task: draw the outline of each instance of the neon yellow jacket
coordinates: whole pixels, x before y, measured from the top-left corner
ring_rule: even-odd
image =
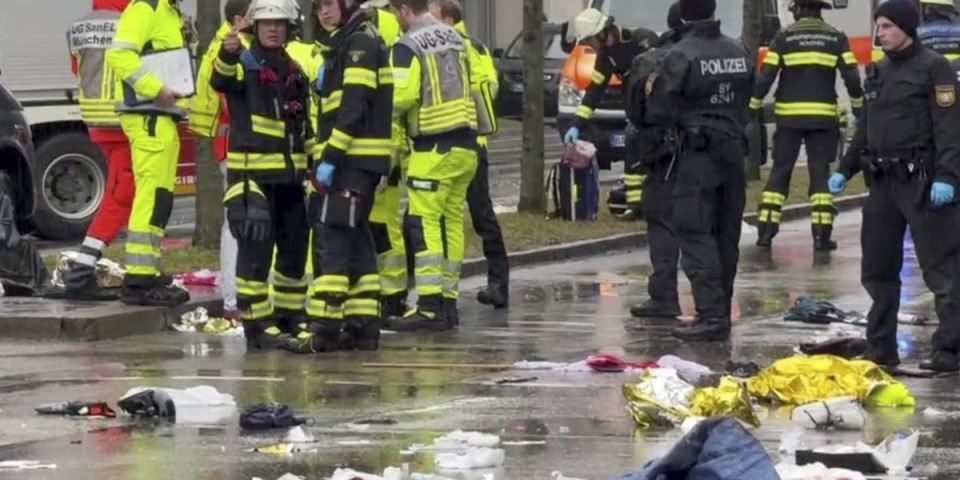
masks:
[[[478,112],[478,120],[486,116],[489,120],[490,134],[495,134],[499,128],[493,104],[494,99],[498,90],[498,77],[493,58],[488,49],[483,44],[469,36],[466,29],[465,23],[461,21],[453,26],[461,34],[466,41],[468,54],[471,84],[471,89],[475,94],[475,100]],[[479,135],[477,141],[483,146],[487,145],[487,135]]]
[[[112,45],[106,55],[106,63],[123,81],[123,101],[117,103],[117,112],[167,113],[182,117],[186,116],[188,99],[179,99],[174,107],[162,108],[152,102],[138,102],[137,96],[149,99],[156,98],[164,86],[162,80],[147,70],[142,63],[141,55],[151,51],[182,48],[186,47],[182,29],[182,21],[180,13],[174,5],[175,0],[135,0],[124,11],[120,18]]]

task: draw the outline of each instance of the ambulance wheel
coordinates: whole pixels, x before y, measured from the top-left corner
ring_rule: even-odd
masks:
[[[103,198],[107,174],[106,160],[101,150],[83,132],[71,132],[49,138],[39,145],[36,151],[35,187],[38,201],[34,222],[37,234],[45,239],[62,241],[82,239]]]

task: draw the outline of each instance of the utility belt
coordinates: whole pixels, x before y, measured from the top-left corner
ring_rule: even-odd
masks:
[[[707,127],[690,127],[681,129],[678,132],[682,150],[691,149],[698,151],[705,151],[717,146],[724,145],[735,139],[725,132],[719,129]]]
[[[433,135],[422,135],[412,139],[412,147],[414,152],[429,152],[435,150],[439,153],[447,153],[454,147],[478,151],[480,147],[477,141],[477,135],[475,131],[465,128],[461,128],[446,133]]]
[[[878,180],[882,178],[888,178],[903,182],[916,180],[925,181],[932,176],[932,152],[925,149],[908,149],[900,151],[891,151],[880,154],[869,152],[862,156],[862,169],[867,177],[872,180]]]

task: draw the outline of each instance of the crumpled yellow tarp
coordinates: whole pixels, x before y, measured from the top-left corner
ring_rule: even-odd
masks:
[[[839,396],[854,396],[867,405],[888,406],[913,405],[914,400],[905,386],[885,372],[872,362],[864,360],[850,360],[830,355],[820,355],[806,356],[799,355],[781,359],[776,361],[748,380],[747,384],[750,394],[761,399],[774,400],[789,404],[799,405]]]
[[[628,402],[627,407],[638,426],[645,428],[656,426],[672,427],[680,424],[686,417],[697,416],[733,415],[740,420],[751,425],[759,426],[760,422],[751,405],[748,392],[744,384],[730,377],[723,377],[718,387],[702,388],[695,388],[677,377],[676,372],[669,369],[654,369],[643,373],[640,383],[623,385],[623,393]]]

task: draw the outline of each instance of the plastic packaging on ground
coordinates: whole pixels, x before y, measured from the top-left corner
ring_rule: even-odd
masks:
[[[95,269],[95,275],[98,285],[104,288],[118,288],[122,286],[122,282],[126,271],[117,263],[106,258],[102,258],[97,261]],[[61,252],[58,258],[56,266],[51,276],[50,282],[54,286],[64,288],[63,275],[70,270],[72,260],[75,261],[79,253],[74,251]]]
[[[221,393],[211,386],[199,386],[185,389],[138,387],[129,390],[120,400],[120,406],[127,414],[138,415],[173,417],[177,424],[218,424],[232,420],[237,414],[236,403],[232,395]],[[125,407],[125,401],[129,400],[144,393],[141,401],[135,403],[134,407]]]
[[[466,470],[498,467],[502,465],[505,459],[505,451],[502,449],[469,447],[466,451],[437,453],[435,458],[436,468],[444,470]]]
[[[43,464],[38,461],[10,460],[8,461],[0,461],[0,471],[9,470],[28,470],[51,469],[55,469],[57,468],[56,464]]]
[[[174,329],[183,333],[192,333],[196,332],[211,333],[217,334],[221,336],[227,336],[244,337],[244,332],[240,322],[223,318],[210,318],[207,310],[201,306],[194,310],[181,315],[180,323],[172,325]]]
[[[410,446],[408,450],[410,453],[422,451],[455,451],[462,450],[472,447],[494,448],[500,445],[501,441],[500,437],[495,435],[471,431],[464,431],[459,429],[435,439],[433,445],[415,444]]]
[[[778,474],[782,480],[866,480],[866,478],[862,473],[850,470],[833,468],[833,469],[828,468],[821,463],[817,463],[800,466],[782,462],[775,466]]]
[[[656,426],[676,426],[681,424],[686,417],[695,416],[706,417],[720,415],[732,415],[741,421],[754,426],[759,426],[759,420],[754,411],[744,384],[730,377],[722,377],[718,387],[696,388],[679,378],[675,370],[662,368],[650,370],[643,375],[640,383],[623,385],[623,393],[628,401],[628,409],[637,424],[644,429]]]
[[[845,430],[861,430],[866,422],[865,414],[855,397],[839,397],[817,402],[814,402],[795,407],[791,413],[791,420],[805,428],[812,429],[820,429],[833,428]]]
[[[564,476],[561,472],[557,471],[553,471],[551,475],[554,480],[586,480],[584,479]]]
[[[285,437],[283,441],[289,443],[311,443],[315,442],[314,436],[304,430],[302,426],[298,426],[289,430]]]

